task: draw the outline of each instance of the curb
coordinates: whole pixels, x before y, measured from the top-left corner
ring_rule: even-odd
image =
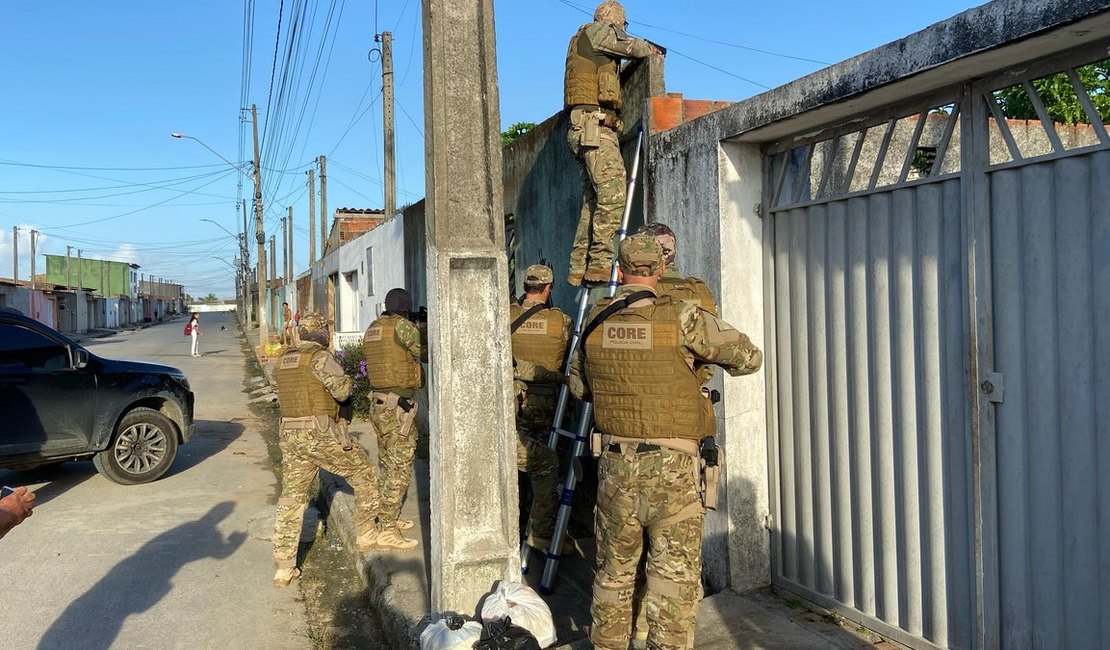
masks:
[[[424,611],[415,609],[413,604],[428,601],[428,590],[421,570],[419,576],[413,575],[412,564],[422,562],[417,553],[425,553],[425,542],[423,538],[415,553],[363,553],[356,550],[355,545],[357,534],[353,524],[354,499],[345,480],[326,472],[321,472],[321,495],[328,505],[328,526],[334,526],[355,564],[361,581],[367,589],[371,605],[378,616],[382,631],[391,648],[418,648],[418,633],[424,621]],[[414,475],[422,463],[417,459]]]

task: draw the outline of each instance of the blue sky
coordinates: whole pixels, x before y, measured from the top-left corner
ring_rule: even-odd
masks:
[[[278,1],[255,1],[248,92],[243,93],[245,1],[211,0],[180,2],[58,0],[0,4],[0,85],[5,91],[0,104],[0,277],[11,276],[12,226],[20,227],[20,278],[29,275],[28,229],[40,230],[39,253],[65,254],[67,244],[89,256],[140,263],[143,273],[182,282],[191,294],[232,296],[235,283],[228,263],[237,253],[235,240],[206,218],[234,233],[240,229],[238,172],[195,141],[170,138],[174,130],[194,136],[234,163],[251,159],[249,122],[240,141],[240,103],[257,103],[262,137],[267,237],[275,233],[281,247],[280,217],[293,205],[296,273],[307,266],[307,171],[320,153],[328,156],[328,206],[368,208],[382,207],[381,70],[374,33],[392,31],[395,69],[398,205],[423,197],[423,90],[419,0],[284,0],[282,34],[278,37]],[[667,46],[667,88],[688,98],[740,100],[921,29],[978,4],[960,0],[909,3],[857,0],[835,3],[801,0],[788,4],[707,0],[684,2],[627,1],[630,31]],[[495,2],[502,125],[545,119],[560,110],[566,41],[595,5],[590,0],[499,0]],[[278,103],[292,15],[302,16],[283,101]],[[243,177],[242,196],[251,197],[250,180]],[[283,54],[274,65],[275,41]]]

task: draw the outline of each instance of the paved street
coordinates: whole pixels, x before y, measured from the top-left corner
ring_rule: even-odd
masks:
[[[274,589],[269,536],[276,490],[258,420],[249,412],[243,386],[244,358],[229,314],[202,314],[201,358],[191,358],[183,320],[85,343],[90,350],[101,356],[147,360],[177,366],[186,372],[196,395],[197,436],[182,448],[168,475],[149,485],[119,486],[98,475],[90,461],[74,462],[23,472],[0,470],[0,482],[6,485],[27,485],[38,492],[35,514],[1,541],[0,572],[6,606],[0,629],[0,645],[6,648],[311,648],[299,589]]]

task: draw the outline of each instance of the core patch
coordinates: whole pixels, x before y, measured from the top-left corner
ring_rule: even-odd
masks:
[[[364,341],[371,341],[375,342],[383,340],[382,339],[383,328],[380,326],[376,326],[371,328],[367,330],[364,337]]]
[[[603,326],[602,349],[613,350],[653,350],[653,323],[647,322],[645,323],[608,323]]]
[[[532,335],[542,335],[546,336],[548,333],[548,322],[545,320],[528,320],[521,324],[517,329],[517,333]]]
[[[301,353],[291,353],[282,356],[280,360],[280,369],[286,370],[289,369],[294,369],[300,366]]]

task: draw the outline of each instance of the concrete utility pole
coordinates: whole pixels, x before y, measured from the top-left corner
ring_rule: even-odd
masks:
[[[288,235],[287,218],[282,216],[281,221],[281,229],[283,237],[282,248],[283,255],[282,274],[281,272],[283,284],[287,284],[288,280]]]
[[[77,282],[76,289],[79,291],[83,289],[82,260],[82,249],[77,249]]]
[[[257,268],[256,272],[259,297],[258,323],[259,329],[259,346],[265,346],[268,341],[267,313],[264,307],[266,294],[265,243],[262,185],[260,170],[260,161],[256,104],[252,104],[251,110],[253,137],[253,176],[255,187],[255,212],[257,249]]]
[[[287,282],[292,282],[295,274],[294,253],[293,207],[288,205],[288,220],[287,257]]]
[[[18,237],[19,227],[13,227],[12,243],[13,281],[18,281],[19,274],[18,273]]]
[[[320,255],[321,259],[324,257],[327,246],[327,230],[329,218],[327,207],[326,163],[326,155],[319,156],[320,176],[321,191],[320,198],[320,219],[321,251]]]
[[[252,294],[250,288],[250,268],[249,247],[247,243],[247,207],[245,199],[242,203],[242,213],[243,225],[241,245],[241,258],[243,281],[243,308],[244,310],[243,321],[248,327],[254,320]]]
[[[387,219],[393,216],[396,208],[395,189],[394,146],[395,139],[394,120],[394,99],[392,50],[391,33],[387,31],[381,34],[382,52],[383,97],[384,165],[384,212]]]
[[[33,229],[30,232],[30,285],[32,290],[36,290],[36,240],[39,233]]]
[[[519,580],[517,481],[508,321],[508,289],[502,201],[502,172],[494,33],[493,0],[423,0],[426,180],[426,217],[430,363],[429,404],[431,475],[431,611],[470,611],[495,580]]]
[[[67,244],[66,249],[66,275],[67,281],[66,285],[68,290],[72,290],[71,256],[71,246]]]
[[[316,212],[315,179],[314,170],[310,169],[306,172],[308,176],[308,192],[309,200],[308,204],[309,216],[308,234],[309,238],[309,263],[310,269],[315,265],[316,259]]]
[[[273,285],[277,278],[276,267],[275,242],[275,236],[271,234],[270,241],[270,269],[271,285]],[[267,304],[270,309],[274,308],[274,292],[271,290]],[[275,319],[275,334],[278,330],[279,321]]]

